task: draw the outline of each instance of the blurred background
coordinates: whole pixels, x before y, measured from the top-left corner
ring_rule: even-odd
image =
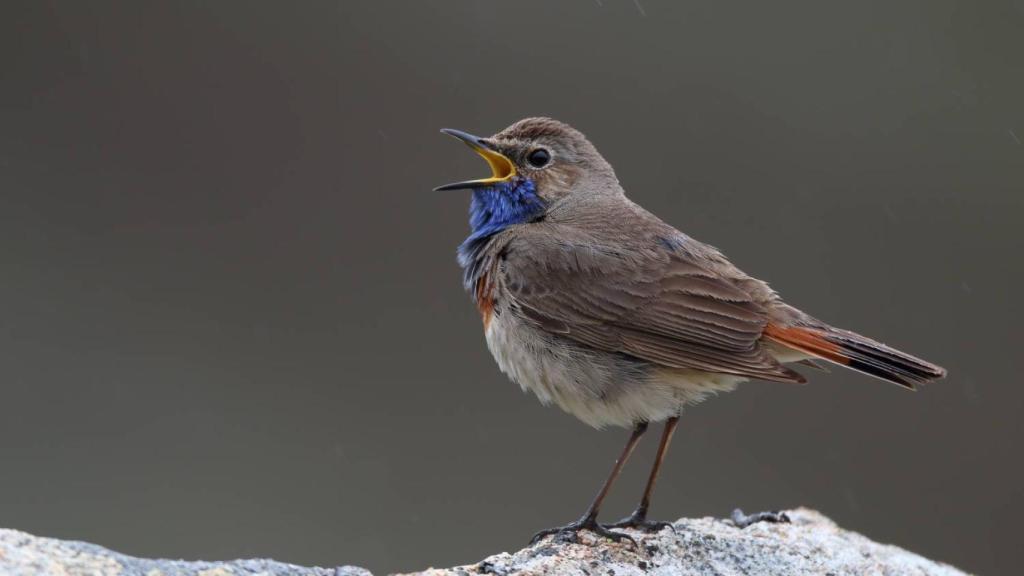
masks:
[[[803,505],[819,509],[846,527],[986,575],[1019,569],[1020,519],[1024,511],[1024,386],[1019,372],[1024,198],[1024,3],[1017,1],[802,2],[609,0],[564,2],[131,2],[5,1],[0,11],[0,524],[41,535],[92,541],[134,555],[215,559],[258,556],[305,564],[357,564],[382,572],[465,563],[524,545],[535,530],[574,520],[588,503],[625,439],[624,430],[595,431],[523,393],[499,373],[485,347],[478,315],[462,290],[453,251],[467,232],[465,193],[430,193],[434,185],[487,174],[485,163],[437,130],[448,126],[488,135],[526,115],[551,115],[582,129],[612,163],[631,197],[694,237],[718,246],[743,270],[770,281],[788,301],[827,321],[858,331],[947,366],[952,376],[915,394],[850,372],[814,373],[807,387],[755,382],[685,412],[652,509],[661,520]],[[644,484],[657,433],[642,446],[605,510],[608,521],[629,513]]]

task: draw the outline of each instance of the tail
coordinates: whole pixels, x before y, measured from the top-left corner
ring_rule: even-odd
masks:
[[[946,369],[899,351],[853,332],[826,326],[781,326],[769,323],[764,332],[766,337],[785,346],[913,390],[918,385],[946,376]]]

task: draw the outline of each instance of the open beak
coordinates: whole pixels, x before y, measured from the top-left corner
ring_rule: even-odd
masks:
[[[516,173],[514,165],[510,159],[496,151],[479,137],[457,130],[444,128],[441,132],[459,139],[485,159],[492,171],[491,177],[448,184],[436,187],[435,191],[463,189],[470,189],[489,186],[498,183],[510,180]]]

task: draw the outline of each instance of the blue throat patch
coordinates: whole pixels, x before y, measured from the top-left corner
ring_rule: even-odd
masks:
[[[487,187],[474,189],[470,206],[470,223],[471,233],[458,248],[458,261],[464,271],[464,284],[467,290],[473,291],[480,276],[483,272],[484,249],[492,236],[510,226],[533,221],[545,211],[545,202],[537,195],[534,183],[527,178],[516,177],[509,181]]]

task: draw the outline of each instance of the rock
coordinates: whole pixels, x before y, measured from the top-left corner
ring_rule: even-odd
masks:
[[[803,508],[785,512],[792,520],[791,524],[758,523],[743,529],[736,528],[730,521],[711,518],[678,520],[673,526],[651,534],[629,531],[639,544],[639,550],[626,543],[615,544],[583,532],[580,544],[559,543],[549,538],[513,554],[498,554],[476,564],[449,569],[429,570],[417,574],[424,576],[463,576],[469,574],[511,575],[516,574],[574,576],[634,576],[645,575],[700,576],[745,575],[749,576],[804,575],[964,576],[963,572],[950,566],[932,561],[894,546],[876,543],[856,533],[840,529],[836,524],[816,511]]]
[[[114,552],[93,544],[38,537],[16,530],[0,529],[0,575],[5,576],[247,576],[373,576],[362,568],[348,566],[333,568],[308,568],[262,559],[238,560],[227,562],[210,562],[135,558]]]
[[[562,542],[550,537],[512,554],[500,553],[475,564],[447,569],[430,569],[416,574],[423,576],[517,575],[602,576],[661,575],[685,576],[738,575],[758,576],[811,574],[837,576],[875,574],[890,576],[964,576],[961,570],[927,559],[894,546],[875,543],[861,535],[838,528],[831,520],[810,509],[788,511],[792,524],[758,523],[741,530],[725,519],[681,519],[671,527],[652,534],[629,531],[639,545],[635,548],[629,543],[613,543],[583,532],[578,543]],[[35,537],[18,531],[0,529],[0,574],[13,576],[62,575],[132,576],[369,576],[369,572],[358,567],[308,568],[266,560],[239,560],[228,562],[196,562],[131,558],[91,544]]]

